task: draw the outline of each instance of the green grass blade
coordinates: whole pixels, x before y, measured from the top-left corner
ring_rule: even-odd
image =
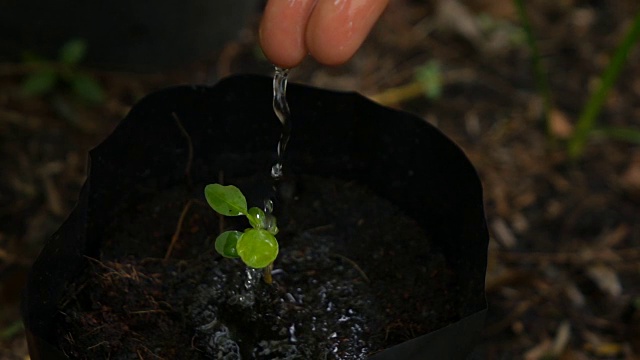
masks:
[[[540,53],[525,7],[524,0],[513,0],[517,9],[519,18],[526,36],[526,40],[531,52],[533,63],[533,71],[537,90],[543,101],[543,115],[548,134],[551,134],[550,127],[551,92],[546,70],[543,66]]]
[[[574,134],[568,144],[568,151],[571,158],[576,159],[582,155],[587,140],[595,125],[596,120],[601,111],[603,105],[606,100],[610,90],[617,79],[623,68],[629,53],[640,37],[640,13],[638,13],[635,18],[631,27],[615,51],[609,64],[603,73],[598,88],[591,95],[579,117]]]
[[[631,143],[640,145],[640,129],[620,127],[604,127],[593,131],[593,136],[605,137],[610,139],[619,140]]]

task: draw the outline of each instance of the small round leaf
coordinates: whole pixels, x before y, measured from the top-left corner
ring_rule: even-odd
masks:
[[[232,185],[225,186],[218,184],[210,184],[205,187],[205,196],[208,203],[215,211],[225,216],[235,216],[247,214],[247,204],[246,199],[240,190],[236,187]]]
[[[259,229],[247,229],[238,241],[236,247],[238,255],[247,266],[254,268],[264,268],[273,262],[276,258],[278,254],[278,243],[276,239],[272,234],[265,230]]]
[[[263,210],[257,207],[253,207],[248,210],[248,214],[247,217],[252,227],[256,229],[265,229],[266,227],[266,215]]]
[[[225,257],[232,258],[238,258],[239,256],[236,248],[238,240],[244,233],[237,231],[226,231],[219,235],[216,239],[215,244],[215,248],[218,253]]]

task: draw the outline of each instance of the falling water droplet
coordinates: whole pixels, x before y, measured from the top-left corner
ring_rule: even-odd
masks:
[[[273,210],[273,201],[270,199],[265,199],[264,201],[264,205],[263,210],[266,216],[272,214]]]
[[[274,164],[271,169],[271,177],[276,180],[279,180],[283,175],[282,165],[279,161],[278,163]]]

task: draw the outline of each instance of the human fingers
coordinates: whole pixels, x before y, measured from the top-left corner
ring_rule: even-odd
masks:
[[[308,20],[317,0],[271,0],[267,2],[261,22],[259,34],[261,46],[266,57],[273,63],[278,66],[285,68],[290,68],[294,67],[300,63],[309,52],[305,43],[305,32]]]
[[[345,62],[351,58],[362,44],[369,32],[384,10],[389,0],[319,0],[311,14],[306,27],[305,40],[306,46],[311,55],[319,62],[328,65],[337,65]]]

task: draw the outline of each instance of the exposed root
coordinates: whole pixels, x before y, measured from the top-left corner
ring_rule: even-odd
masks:
[[[370,280],[366,274],[358,264],[354,261],[342,255],[335,253],[330,253],[330,257],[331,256],[337,257],[347,262],[362,276],[365,281],[369,283],[371,281]]]
[[[189,200],[185,205],[180,216],[177,224],[176,229],[172,237],[170,245],[165,255],[164,260],[168,260],[172,253],[173,249],[179,238],[184,220],[188,211],[193,203],[193,200]]]

